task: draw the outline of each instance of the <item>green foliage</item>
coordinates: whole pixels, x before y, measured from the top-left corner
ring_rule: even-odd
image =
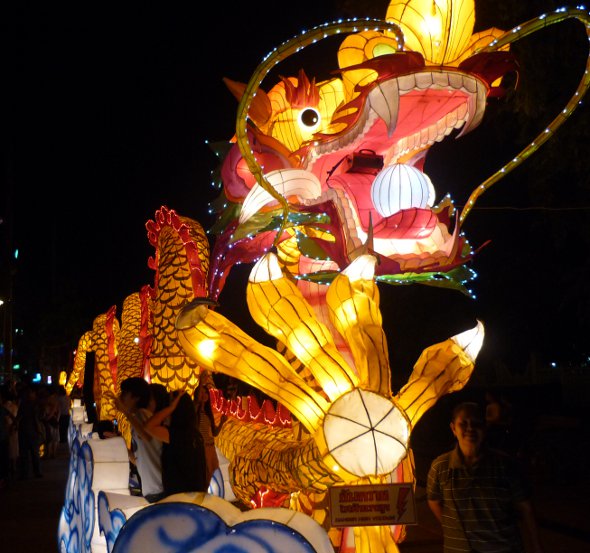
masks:
[[[446,273],[438,272],[415,273],[411,272],[395,275],[384,275],[376,277],[377,281],[393,285],[422,284],[435,287],[455,290],[459,291],[469,297],[473,297],[472,292],[464,285],[475,278],[475,273],[470,269],[464,266],[459,266]]]
[[[214,235],[220,235],[227,227],[229,225],[238,218],[241,208],[240,204],[229,202],[224,209],[214,210],[217,212],[221,212],[221,214],[212,226],[210,230]],[[224,196],[217,199],[216,202],[228,202]]]
[[[234,242],[255,234],[272,231],[278,231],[283,219],[282,209],[278,208],[271,211],[265,212],[258,212],[246,222],[238,226],[234,234]],[[322,223],[326,224],[330,222],[329,217],[325,215],[301,212],[290,212],[287,217],[287,221],[284,228],[300,227],[314,229],[324,232],[328,232],[317,225]],[[307,249],[312,249],[313,245],[309,245]]]
[[[376,277],[376,280],[385,284],[400,286],[416,284],[421,284],[434,287],[456,290],[473,299],[473,293],[465,286],[468,282],[474,279],[475,273],[470,269],[463,266],[459,266],[446,273],[436,272],[415,273],[411,272],[394,275],[381,275]],[[338,275],[339,271],[319,271],[298,277],[303,280],[324,284],[330,284]]]
[[[276,214],[278,210],[268,212],[258,212],[245,222],[239,225],[235,230],[232,242],[236,242],[245,238],[248,236],[258,234],[262,232],[278,229],[278,226]]]
[[[297,231],[296,234],[296,238],[299,250],[305,256],[312,259],[319,259],[323,260],[330,259],[328,255],[318,243],[315,239],[310,238],[305,234],[301,232]]]

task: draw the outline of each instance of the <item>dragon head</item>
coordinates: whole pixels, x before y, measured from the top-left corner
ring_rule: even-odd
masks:
[[[257,88],[248,109],[247,141],[256,166],[260,167],[263,183],[239,143],[234,143],[225,157],[220,173],[226,209],[217,228],[224,248],[231,244],[245,261],[249,252],[264,251],[281,226],[279,239],[274,241],[285,268],[299,278],[327,282],[358,256],[368,251],[379,258],[375,278],[388,283],[422,282],[462,289],[473,274],[463,266],[474,254],[459,228],[453,203],[448,194],[438,200],[431,179],[423,172],[426,155],[430,147],[460,128],[462,136],[481,123],[488,96],[503,93],[498,84],[504,74],[517,68],[513,56],[505,51],[476,53],[477,47],[502,33],[495,29],[473,35],[473,13],[463,9],[438,13],[441,31],[432,30],[430,41],[416,40],[416,25],[432,24],[433,14],[416,22],[399,4],[392,3],[386,17],[393,27],[382,31],[366,30],[346,36],[338,51],[339,76],[318,83],[300,71],[297,77],[284,77],[268,91]],[[226,85],[242,101],[247,85],[226,79]],[[236,258],[232,254],[225,260],[228,268]],[[280,203],[288,206],[286,218]],[[408,36],[412,49],[403,44]]]

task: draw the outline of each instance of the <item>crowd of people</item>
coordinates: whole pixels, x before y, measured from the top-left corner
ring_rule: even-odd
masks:
[[[428,505],[442,525],[444,552],[523,553],[526,542],[528,551],[542,552],[530,499],[530,486],[521,469],[516,452],[510,447],[511,405],[504,399],[488,394],[486,409],[473,402],[461,402],[451,412],[450,428],[455,440],[455,448],[432,459],[427,480]],[[116,408],[129,421],[131,438],[129,447],[130,477],[137,476],[136,492],[152,503],[173,494],[183,492],[206,492],[219,463],[214,441],[225,420],[225,416],[214,416],[209,389],[213,382],[204,378],[192,395],[183,390],[169,391],[162,384],[150,383],[140,377],[131,377],[121,382],[119,395],[113,398]],[[63,386],[15,384],[0,387],[0,490],[15,478],[29,478],[31,468],[34,477],[42,478],[40,458],[55,458],[58,444],[66,442],[71,404]],[[101,439],[121,435],[112,421],[98,421]],[[227,388],[228,399],[236,399],[237,382],[230,381]]]
[[[59,444],[67,442],[67,431],[69,423],[71,402],[63,386],[10,382],[0,387],[0,489],[6,487],[12,479],[27,479],[31,474],[38,479],[43,477],[40,460],[55,458]]]
[[[189,491],[206,491],[219,464],[214,441],[226,417],[214,417],[211,405],[209,389],[213,382],[204,378],[192,395],[184,391],[169,392],[162,384],[150,383],[139,376],[122,381],[119,395],[113,398],[117,409],[129,422],[131,429],[131,441],[129,451],[131,492],[141,494],[151,503],[174,493]],[[0,490],[16,479],[43,478],[42,460],[56,458],[59,443],[67,443],[70,414],[72,402],[64,387],[35,383],[11,382],[0,387]],[[101,438],[106,439],[120,435],[116,420],[94,420],[94,429]]]

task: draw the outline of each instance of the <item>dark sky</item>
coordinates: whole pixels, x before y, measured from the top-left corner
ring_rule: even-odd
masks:
[[[153,252],[146,238],[145,224],[163,204],[210,227],[208,204],[215,197],[209,177],[217,162],[206,142],[227,140],[233,135],[237,103],[222,83],[223,76],[246,82],[266,53],[305,28],[351,14],[355,2],[302,2],[285,4],[267,1],[211,4],[208,13],[167,3],[34,4],[14,8],[5,18],[7,63],[4,148],[6,169],[2,189],[2,286],[6,289],[6,265],[10,223],[14,247],[20,248],[14,281],[14,318],[31,339],[43,335],[46,342],[73,348],[95,317],[126,297],[154,279],[146,261]],[[558,134],[559,145],[541,152],[487,193],[464,227],[474,247],[491,240],[472,265],[480,275],[473,285],[476,301],[454,292],[419,286],[383,290],[384,318],[392,330],[391,349],[400,354],[392,362],[411,366],[421,348],[466,328],[476,316],[484,319],[489,337],[484,350],[488,364],[500,359],[518,371],[534,351],[544,359],[571,360],[588,353],[589,308],[588,261],[589,232],[588,135],[588,112],[581,108]],[[550,41],[542,39],[543,55],[535,60],[530,46],[521,53],[534,69],[522,75],[524,93],[513,98],[515,108],[493,106],[481,127],[466,138],[433,148],[426,170],[441,181],[440,194],[450,191],[459,206],[476,186],[525,145],[563,106],[579,80],[588,45],[581,27],[570,26]],[[515,1],[500,2],[496,21],[489,1],[481,10],[482,18],[505,29],[543,11],[528,5],[529,13]],[[335,54],[296,60],[311,73],[335,69]],[[503,6],[516,5],[512,16]],[[555,68],[538,67],[553,60]]]

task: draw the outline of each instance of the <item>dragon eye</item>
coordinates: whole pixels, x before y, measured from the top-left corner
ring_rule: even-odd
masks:
[[[299,117],[299,122],[309,130],[313,130],[319,125],[320,119],[320,114],[316,109],[312,108],[305,108],[300,112]]]

